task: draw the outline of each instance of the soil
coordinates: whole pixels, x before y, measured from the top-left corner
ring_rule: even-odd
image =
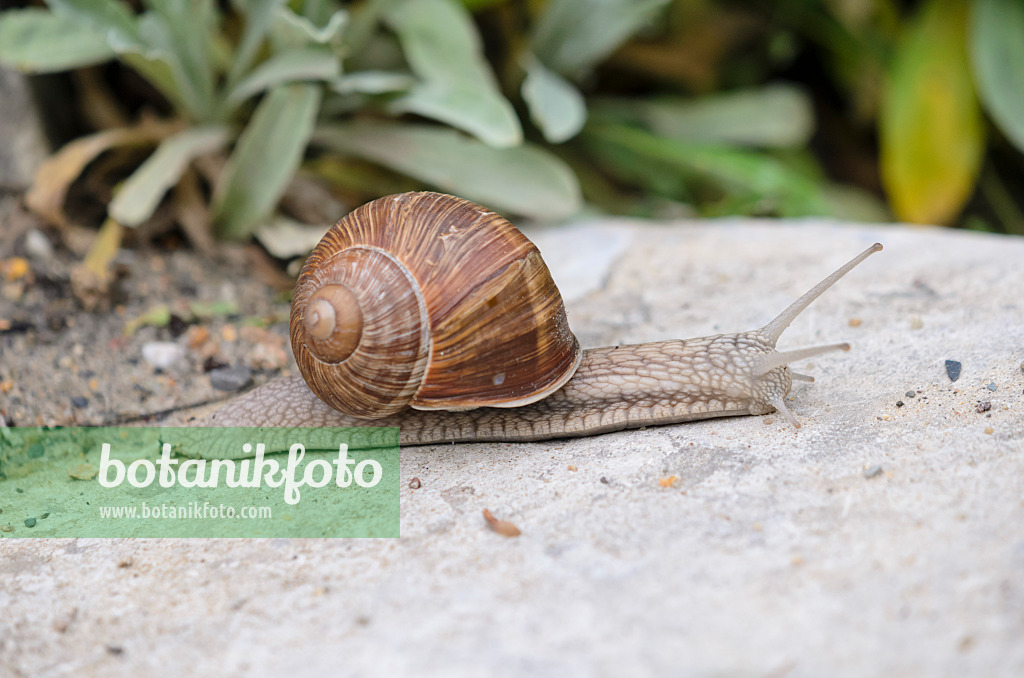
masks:
[[[0,277],[0,414],[10,426],[102,425],[188,421],[190,406],[220,402],[234,395],[213,388],[208,370],[221,366],[244,366],[252,370],[254,385],[294,369],[287,346],[288,299],[279,288],[281,273],[259,274],[270,269],[265,254],[254,246],[224,244],[215,261],[200,255],[175,235],[122,248],[115,260],[116,281],[102,310],[87,311],[71,286],[71,270],[82,259],[82,242],[94,237],[95,231],[49,229],[15,205],[0,216],[0,263],[16,257],[27,259],[29,273],[15,280]],[[144,347],[160,342],[173,343],[184,357],[164,368],[144,360]],[[51,244],[53,252],[42,258],[26,242],[33,228]],[[165,306],[172,316],[157,327],[139,322]]]

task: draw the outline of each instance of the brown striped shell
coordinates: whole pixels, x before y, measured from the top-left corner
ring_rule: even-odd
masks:
[[[560,388],[574,373],[582,357],[578,342],[570,330],[560,295],[536,247],[506,219],[478,205],[449,195],[423,192],[388,196],[360,206],[336,224],[311,253],[298,279],[292,304],[290,330],[292,348],[303,378],[318,397],[336,410],[361,418],[383,417],[405,408],[458,410],[479,407],[513,407],[533,403]]]

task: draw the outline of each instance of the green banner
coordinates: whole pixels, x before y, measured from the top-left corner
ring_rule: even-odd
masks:
[[[0,537],[399,537],[399,429],[393,428],[143,428],[117,427],[47,429],[42,428],[0,428]]]

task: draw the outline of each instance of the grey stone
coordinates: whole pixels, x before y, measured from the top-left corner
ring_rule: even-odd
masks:
[[[25,76],[16,71],[0,66],[0,138],[3,142],[0,146],[0,187],[11,189],[23,189],[31,184],[35,171],[48,154],[47,144],[35,105],[31,98]]]
[[[210,383],[215,389],[228,392],[231,392],[239,390],[250,384],[252,380],[252,373],[250,369],[243,365],[237,365],[228,367],[218,368],[209,372]]]

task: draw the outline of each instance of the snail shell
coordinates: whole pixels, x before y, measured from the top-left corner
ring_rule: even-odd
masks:
[[[293,351],[303,379],[320,399],[335,409],[358,418],[376,419],[410,407],[423,410],[521,406],[540,400],[560,388],[572,376],[582,359],[579,343],[569,328],[562,299],[537,248],[507,220],[480,205],[448,195],[422,192],[389,196],[360,206],[335,225],[312,252],[298,277],[291,309],[290,335]]]

